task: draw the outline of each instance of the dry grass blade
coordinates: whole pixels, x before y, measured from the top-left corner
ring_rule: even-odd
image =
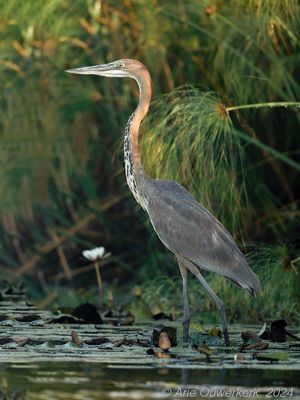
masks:
[[[40,255],[36,255],[26,262],[16,270],[14,276],[18,277],[28,272],[35,267],[38,262],[42,259],[43,255],[48,253],[56,249],[60,245],[66,241],[68,237],[66,236],[62,236],[55,240],[56,241],[51,241],[47,243],[39,249]],[[87,226],[90,222],[96,218],[96,214],[90,214],[83,219],[77,223],[71,228],[66,231],[69,236],[73,235],[79,232]],[[108,210],[108,209],[121,201],[123,197],[121,195],[116,197],[108,200],[104,202],[100,208],[103,211]]]

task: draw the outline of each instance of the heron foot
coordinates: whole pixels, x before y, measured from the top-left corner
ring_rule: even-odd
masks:
[[[227,347],[230,346],[229,336],[227,328],[226,327],[223,331],[224,338],[225,342],[225,346]]]

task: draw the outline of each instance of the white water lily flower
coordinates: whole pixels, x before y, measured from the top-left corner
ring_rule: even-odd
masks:
[[[105,254],[105,249],[102,245],[101,247],[97,247],[93,249],[89,250],[84,250],[82,253],[83,256],[90,261],[95,261],[102,258],[107,257],[111,254],[109,253]]]

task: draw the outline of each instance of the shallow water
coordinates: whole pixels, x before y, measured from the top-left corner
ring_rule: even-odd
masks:
[[[210,346],[213,352],[209,357],[190,346],[181,343],[181,323],[165,321],[162,323],[178,328],[179,344],[167,353],[160,352],[152,346],[150,338],[154,325],[160,324],[153,321],[139,321],[130,326],[113,326],[109,324],[52,324],[48,322],[53,316],[50,312],[38,310],[23,301],[2,301],[0,305],[0,399],[112,399],[199,398],[294,398],[300,398],[300,348],[296,342],[290,340],[285,343],[270,343],[268,350],[252,350],[243,353],[244,360],[235,361],[234,357],[239,351],[242,341],[240,336],[241,332],[249,330],[258,332],[259,326],[230,325],[231,347],[225,348],[221,339],[212,338],[213,342]],[[257,360],[257,354],[262,356],[283,355],[282,361]],[[71,333],[74,329],[83,342],[80,347],[72,341]],[[88,344],[93,338],[106,338],[106,343]],[[193,342],[197,341],[197,332],[192,332]],[[292,332],[299,335],[299,329],[293,328]]]
[[[224,398],[224,390],[231,390],[233,395],[228,397],[244,398],[238,394],[243,390],[257,390],[257,395],[253,391],[253,398],[266,398],[272,388],[289,388],[294,398],[300,396],[300,391],[295,382],[299,382],[299,371],[288,371],[268,369],[261,370],[251,369],[202,369],[170,368],[163,364],[154,368],[145,367],[133,368],[124,366],[120,368],[105,366],[98,363],[62,363],[48,363],[1,365],[0,370],[3,385],[4,381],[8,388],[7,392],[11,395],[16,391],[27,399],[109,399],[113,398],[120,399],[136,399],[180,397]],[[173,396],[169,395],[172,390]]]

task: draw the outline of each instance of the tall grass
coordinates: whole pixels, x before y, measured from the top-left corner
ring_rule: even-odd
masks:
[[[148,267],[156,268],[162,262],[171,263],[150,228],[146,218],[134,204],[124,183],[122,152],[123,127],[136,102],[137,89],[134,82],[80,77],[76,79],[62,72],[66,68],[100,63],[121,58],[137,58],[144,62],[151,72],[155,96],[150,116],[143,126],[142,145],[144,166],[151,176],[177,179],[218,216],[241,242],[260,241],[277,244],[285,242],[291,258],[296,258],[299,221],[298,165],[299,147],[298,143],[299,113],[298,109],[227,109],[254,103],[298,101],[299,85],[296,78],[299,64],[299,7],[296,1],[218,0],[212,5],[210,1],[194,1],[92,0],[66,1],[50,0],[42,5],[38,2],[13,0],[0,4],[0,84],[3,89],[0,95],[0,160],[1,258],[3,269],[15,269],[40,251],[41,246],[51,239],[50,229],[62,231],[71,227],[91,212],[97,213],[98,225],[71,237],[64,246],[73,268],[82,246],[104,243],[116,256],[115,275],[126,281],[140,265],[138,279],[147,278]],[[103,213],[100,206],[106,198],[121,195],[125,198],[118,207]],[[48,265],[50,256],[46,254],[39,265]],[[56,273],[56,268],[46,274],[46,280]],[[57,263],[56,255],[51,255],[51,263]],[[262,275],[271,268],[265,264]]]

